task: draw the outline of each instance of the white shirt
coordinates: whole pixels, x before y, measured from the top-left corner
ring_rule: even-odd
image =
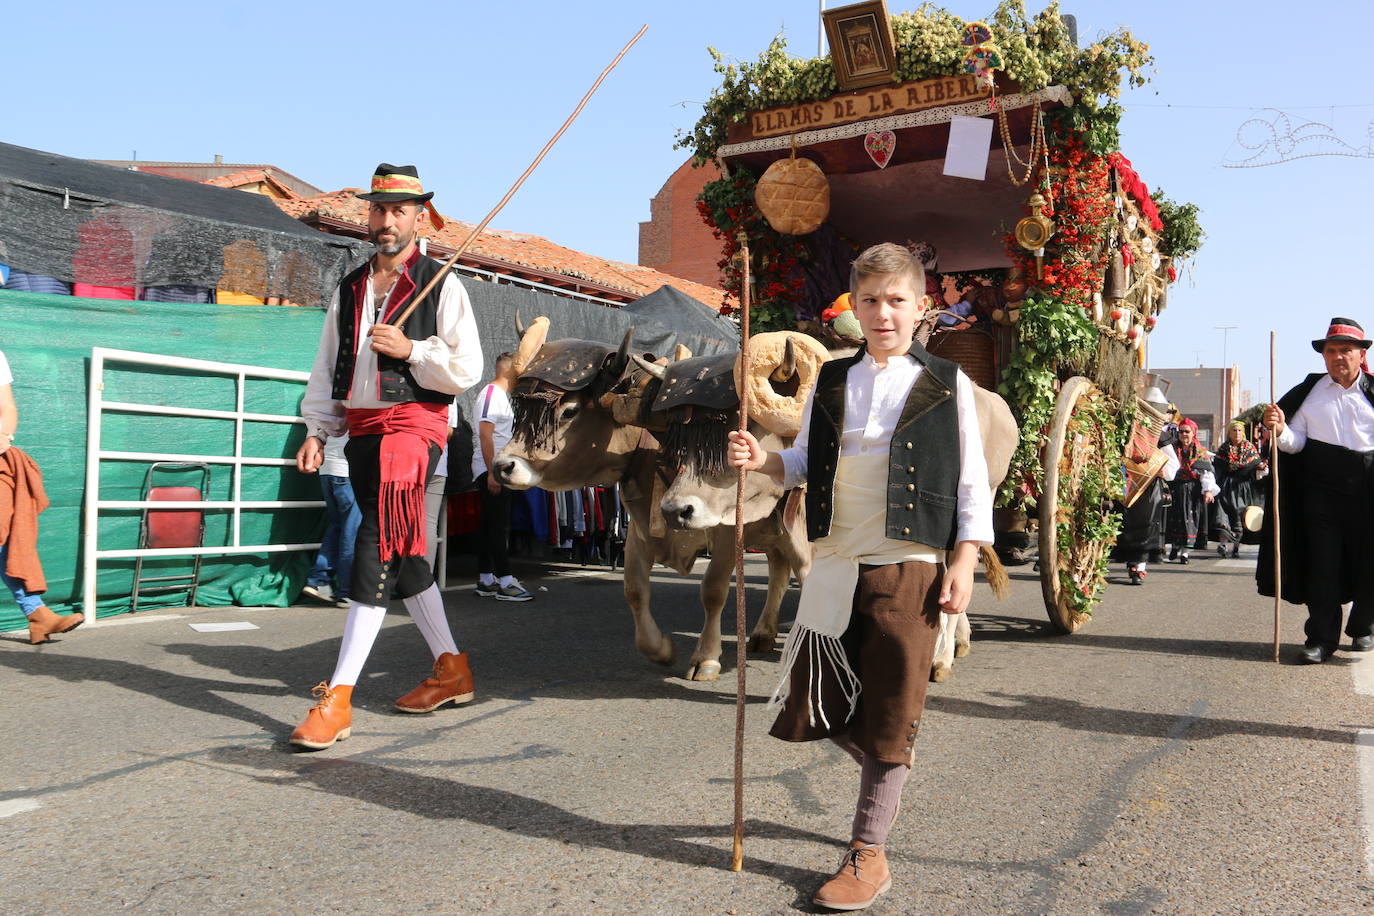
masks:
[[[498,454],[511,439],[513,431],[513,411],[511,402],[507,393],[494,384],[489,384],[483,390],[477,399],[477,422],[473,429],[473,447],[472,468],[473,478],[478,477],[488,470],[482,452],[480,431],[483,424],[492,425],[493,455]]]
[[[847,372],[840,457],[886,453],[907,398],[924,367],[909,355],[889,357],[886,367],[881,366],[866,352]],[[993,543],[992,498],[971,381],[960,369],[957,376],[956,395],[960,451],[956,542],[973,541],[982,544]],[[806,481],[808,440],[815,393],[813,389],[803,410],[801,427],[792,447],[779,452],[784,468],[784,487],[792,488]]]
[[[1278,448],[1287,454],[1301,451],[1309,438],[1359,452],[1374,452],[1374,408],[1363,393],[1359,378],[1348,388],[1344,388],[1328,374],[1316,383],[1293,417],[1287,418],[1284,431],[1278,438]]]
[[[344,450],[349,438],[346,432],[342,436],[330,437],[325,443],[323,461],[317,472],[322,476],[349,477],[349,470],[347,460],[344,454]]]
[[[7,360],[3,352],[0,350],[0,385],[9,385],[13,383],[13,376]]]
[[[378,362],[367,334],[376,320],[378,304],[372,290],[370,266],[362,305],[352,386],[349,397],[342,401],[332,398],[333,374],[339,344],[338,329],[339,294],[335,289],[326,313],[318,352],[300,409],[307,426],[307,434],[326,439],[346,432],[345,408],[379,409],[396,404],[378,399]],[[412,342],[412,351],[406,361],[416,382],[427,389],[457,395],[479,381],[483,368],[483,358],[470,300],[463,285],[449,272],[440,285],[436,316],[436,335]]]

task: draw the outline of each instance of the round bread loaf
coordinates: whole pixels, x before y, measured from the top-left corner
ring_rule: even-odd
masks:
[[[813,161],[805,158],[785,158],[771,164],[756,185],[755,200],[759,209],[773,229],[783,234],[800,235],[815,231],[824,221],[830,209],[830,189],[824,173]]]
[[[800,429],[803,408],[810,393],[817,383],[821,364],[830,358],[829,353],[821,343],[809,335],[793,331],[778,331],[759,334],[750,338],[750,369],[747,381],[750,418],[778,436],[795,437]],[[791,343],[797,378],[796,392],[790,395],[775,390],[770,378],[783,364],[789,339]],[[741,362],[737,358],[734,373],[737,390],[744,391]]]

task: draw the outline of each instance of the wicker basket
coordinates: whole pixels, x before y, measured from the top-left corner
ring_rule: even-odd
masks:
[[[932,335],[926,347],[930,353],[957,363],[974,383],[988,390],[995,391],[999,380],[999,375],[994,342],[988,333],[978,328],[938,332]]]

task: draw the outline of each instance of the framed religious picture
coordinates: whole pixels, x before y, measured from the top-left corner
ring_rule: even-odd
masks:
[[[893,80],[897,69],[892,32],[884,0],[869,0],[821,12],[840,89],[848,90],[875,85]]]

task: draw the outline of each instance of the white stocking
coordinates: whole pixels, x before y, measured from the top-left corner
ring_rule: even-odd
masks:
[[[441,594],[436,583],[432,585],[419,594],[403,599],[403,603],[417,625],[435,659],[446,653],[459,654],[445,614]]]
[[[329,686],[352,686],[356,684],[377,635],[385,619],[386,608],[382,606],[373,606],[351,601],[335,671]]]

